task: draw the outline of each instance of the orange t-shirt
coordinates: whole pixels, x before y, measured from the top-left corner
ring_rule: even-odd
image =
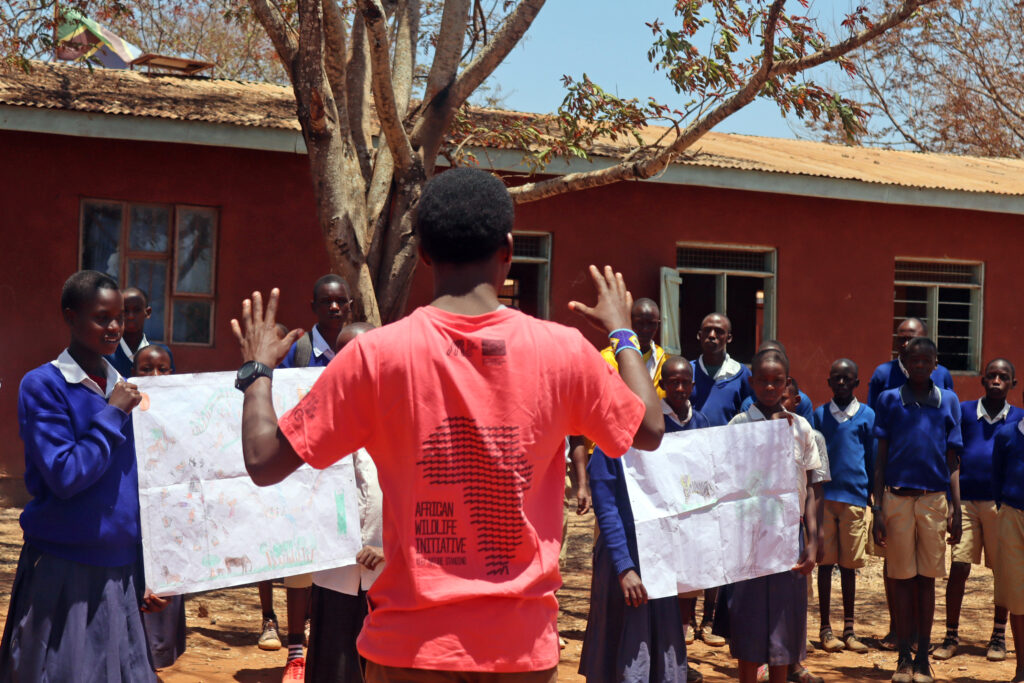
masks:
[[[562,585],[558,569],[564,481],[564,435],[581,433],[594,439],[608,455],[619,456],[629,448],[644,413],[644,405],[577,330],[504,309],[477,316],[459,315],[424,306],[402,320],[355,338],[328,366],[306,397],[279,420],[280,428],[301,458],[319,469],[364,446],[376,464],[383,496],[385,568],[369,592],[370,610],[357,644],[362,656],[386,666],[448,670],[512,672],[550,669],[559,663],[556,590]]]

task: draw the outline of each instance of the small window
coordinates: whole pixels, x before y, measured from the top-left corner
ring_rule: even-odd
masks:
[[[679,338],[682,355],[695,360],[701,352],[695,336],[704,317],[713,312],[723,313],[731,319],[733,330],[733,339],[729,346],[729,355],[742,363],[750,363],[760,341],[775,337],[775,285],[776,251],[770,247],[731,245],[678,244],[676,256],[677,269],[682,279],[679,292]]]
[[[512,262],[509,273],[499,293],[499,300],[507,306],[515,308],[535,317],[546,319],[549,314],[549,287],[551,235],[547,233],[517,232],[512,234],[514,242]]]
[[[102,271],[113,277],[124,287],[137,287],[148,294],[153,313],[146,325],[146,335],[149,340],[179,344],[213,345],[215,254],[218,213],[216,209],[205,207],[85,200],[81,203],[81,268]]]
[[[896,330],[902,321],[909,317],[919,318],[927,325],[929,335],[938,346],[938,362],[950,370],[973,373],[980,372],[981,322],[984,264],[954,261],[926,261],[909,259],[896,259],[895,270],[893,336],[893,358],[897,342]]]

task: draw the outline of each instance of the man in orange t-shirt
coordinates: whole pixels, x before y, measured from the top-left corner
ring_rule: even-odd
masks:
[[[634,445],[649,450],[658,447],[664,427],[660,405],[630,325],[630,298],[620,274],[590,268],[599,296],[594,308],[573,301],[570,306],[609,334],[619,351],[617,374],[576,329],[536,319],[500,305],[496,295],[512,261],[513,204],[501,180],[476,169],[454,169],[438,175],[425,186],[414,221],[422,261],[433,268],[435,300],[399,321],[360,336],[339,354],[300,403],[278,420],[273,407],[269,372],[301,331],[279,340],[274,329],[278,292],[271,291],[265,317],[259,292],[243,303],[242,323],[231,321],[246,360],[236,384],[245,392],[242,435],[247,472],[259,486],[278,482],[304,463],[323,468],[363,446],[376,463],[384,499],[384,552],[388,563],[368,594],[370,609],[357,645],[367,661],[369,682],[466,680],[555,681],[559,657],[556,598],[564,477],[564,434],[586,434],[611,455],[620,455]]]

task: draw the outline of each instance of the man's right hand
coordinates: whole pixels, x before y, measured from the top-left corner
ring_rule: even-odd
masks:
[[[622,274],[614,272],[610,266],[605,266],[603,272],[592,264],[589,268],[597,293],[597,303],[592,308],[578,301],[572,301],[568,304],[570,309],[582,315],[593,325],[607,334],[619,329],[631,327],[631,317],[632,297],[625,284]]]
[[[118,408],[126,413],[130,413],[142,400],[142,395],[135,384],[122,381],[118,381],[115,385],[108,399],[108,404]]]
[[[886,538],[887,534],[884,520],[881,515],[873,515],[873,535],[875,544],[880,547],[885,548],[886,546]]]
[[[253,293],[251,299],[245,299],[242,304],[242,316],[241,325],[237,319],[231,319],[231,327],[240,344],[243,362],[256,361],[271,368],[276,367],[286,356],[291,346],[303,333],[303,329],[293,329],[283,338],[278,337],[276,326],[276,314],[279,298],[279,289],[272,288],[264,315],[262,294],[258,291]]]

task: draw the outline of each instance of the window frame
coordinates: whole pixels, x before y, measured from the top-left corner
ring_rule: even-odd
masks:
[[[758,342],[778,338],[777,323],[778,249],[774,246],[709,242],[677,241],[675,245],[675,270],[683,279],[681,287],[686,287],[686,274],[716,275],[715,284],[716,311],[728,316],[726,308],[728,280],[728,276],[759,277],[765,280],[764,294],[762,338]],[[771,270],[724,269],[678,266],[679,249],[700,249],[720,251],[755,252],[765,255],[766,263]]]
[[[539,265],[538,300],[538,318],[550,320],[550,282],[553,240],[551,232],[526,230],[515,230],[512,232],[513,238],[513,247],[512,262],[534,264]],[[537,237],[542,239],[546,255],[537,257],[531,256],[516,256],[514,247],[515,239],[520,236]]]
[[[902,256],[896,255],[893,260],[893,330],[892,335],[894,342],[896,335],[896,287],[922,287],[927,289],[926,314],[925,322],[929,337],[938,345],[938,306],[938,291],[940,287],[971,290],[968,347],[969,370],[949,370],[951,375],[962,376],[979,376],[981,372],[983,335],[984,329],[984,303],[985,261],[966,259]],[[896,266],[897,262],[908,262],[940,265],[945,264],[965,265],[974,268],[975,283],[955,283],[926,280],[901,280],[896,278]]]
[[[121,209],[121,221],[118,251],[118,271],[116,279],[120,288],[133,285],[127,284],[129,263],[133,260],[167,261],[167,280],[165,288],[164,325],[164,339],[158,342],[168,345],[204,348],[212,348],[216,345],[217,267],[221,208],[217,206],[183,203],[178,204],[162,202],[125,200],[86,196],[79,196],[78,243],[78,267],[81,268],[86,254],[85,213],[86,204],[116,206]],[[195,209],[209,212],[212,216],[211,261],[210,294],[179,292],[177,288],[178,246],[178,219],[180,209]],[[168,249],[164,252],[152,252],[133,250],[130,245],[131,207],[155,207],[166,208],[169,214],[168,235]],[[210,325],[208,342],[186,342],[173,340],[173,314],[175,301],[210,301]]]

